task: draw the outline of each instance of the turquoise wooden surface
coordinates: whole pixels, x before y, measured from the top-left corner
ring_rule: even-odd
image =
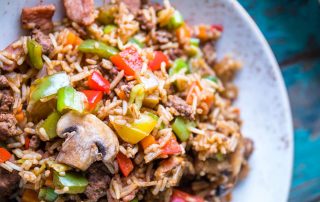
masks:
[[[283,76],[288,90],[293,116],[295,131],[295,150],[294,167],[290,197],[289,201],[298,202],[320,201],[320,97],[320,5],[318,0],[239,0],[256,22],[269,43],[280,65]]]

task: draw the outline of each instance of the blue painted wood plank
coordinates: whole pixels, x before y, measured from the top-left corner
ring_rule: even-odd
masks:
[[[239,0],[256,22],[264,34],[270,45],[281,67],[283,76],[288,90],[293,116],[295,131],[295,152],[293,177],[290,197],[290,201],[296,202],[305,201],[320,201],[320,156],[318,151],[320,148],[320,8],[319,1],[313,0],[279,0],[275,1],[263,0]]]

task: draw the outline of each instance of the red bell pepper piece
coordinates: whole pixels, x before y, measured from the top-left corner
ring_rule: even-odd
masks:
[[[0,148],[0,163],[4,163],[5,162],[11,158],[11,154],[4,148]]]
[[[125,75],[128,76],[134,76],[136,71],[140,71],[143,63],[143,61],[139,54],[137,50],[132,46],[133,47],[129,47],[122,51],[118,54],[110,57],[110,59],[114,65],[119,69],[117,70],[124,70]]]
[[[189,194],[179,190],[175,189],[174,188],[171,198],[170,202],[190,202],[188,201],[197,202],[204,202],[204,199],[200,197],[196,196],[193,196]]]
[[[221,24],[214,24],[210,26],[212,27],[211,28],[219,31],[222,32],[224,28]]]
[[[88,85],[90,89],[94,90],[101,91],[108,93],[110,93],[110,85],[109,81],[102,76],[102,75],[95,71],[89,76],[87,85]]]
[[[180,145],[177,141],[175,136],[173,135],[167,143],[163,146],[161,155],[163,156],[164,155],[171,155],[180,153],[182,150]]]
[[[90,112],[91,111],[95,109],[97,104],[101,101],[103,96],[103,92],[102,91],[88,90],[83,90],[82,93],[84,93],[86,95],[87,99],[87,108]]]
[[[25,138],[25,148],[26,150],[29,149],[30,143],[30,139],[27,135]]]
[[[119,167],[124,176],[126,177],[130,174],[134,167],[133,163],[132,163],[131,159],[130,159],[126,156],[120,152],[119,152],[116,157]]]
[[[159,70],[161,67],[161,63],[164,62],[166,63],[166,67],[170,66],[169,65],[169,60],[167,56],[161,51],[156,51],[154,54],[154,58],[153,60],[149,62],[149,68],[154,71],[157,70]]]

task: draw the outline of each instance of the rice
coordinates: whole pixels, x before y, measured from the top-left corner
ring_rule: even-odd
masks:
[[[55,37],[53,34],[49,34],[49,35],[51,42],[55,49],[59,46],[58,45]]]
[[[223,200],[212,187],[224,187],[230,184],[234,186],[243,166],[248,164],[246,158],[238,152],[245,149],[241,128],[240,111],[232,105],[237,96],[237,90],[232,81],[234,74],[240,67],[240,63],[229,57],[217,59],[215,50],[209,57],[201,46],[195,50],[190,47],[188,29],[193,32],[192,37],[199,38],[200,27],[183,24],[184,28],[177,31],[168,28],[169,21],[176,12],[168,0],[164,0],[164,8],[157,8],[150,5],[144,5],[135,16],[125,3],[115,1],[104,8],[110,10],[116,28],[105,34],[101,22],[95,22],[85,27],[68,19],[55,23],[54,32],[48,34],[53,50],[42,55],[45,73],[34,68],[27,68],[27,72],[21,66],[31,66],[27,61],[27,40],[31,36],[23,36],[11,45],[17,52],[5,51],[0,52],[0,68],[10,65],[19,65],[19,70],[5,73],[13,100],[12,106],[12,115],[18,116],[21,111],[24,115],[16,126],[18,134],[10,137],[6,141],[8,149],[17,159],[4,162],[0,166],[10,172],[18,171],[22,179],[19,184],[21,189],[30,188],[36,190],[43,188],[47,179],[51,178],[53,170],[62,176],[66,176],[71,172],[81,172],[75,165],[64,167],[64,162],[56,162],[57,156],[68,150],[68,146],[79,131],[74,131],[65,138],[49,139],[50,131],[40,127],[47,116],[38,117],[28,110],[36,79],[60,72],[66,72],[70,79],[70,84],[76,91],[95,90],[88,87],[87,79],[95,70],[110,82],[110,93],[105,93],[97,102],[95,109],[90,112],[86,107],[85,112],[96,116],[115,132],[114,140],[104,140],[104,134],[100,134],[100,139],[95,141],[91,148],[80,152],[83,146],[77,146],[81,158],[86,158],[90,155],[99,167],[99,172],[105,172],[104,165],[111,180],[104,188],[101,200],[120,201],[130,201],[135,198],[150,201],[170,199],[174,189],[186,188],[180,182],[185,173],[195,180],[183,179],[189,185],[190,194],[200,195],[210,201]],[[83,40],[92,39],[114,47],[121,51],[130,47],[141,58],[141,63],[127,55],[126,59],[130,60],[130,65],[137,62],[140,66],[133,70],[135,75],[128,75],[123,66],[114,65],[109,58],[104,58],[94,53],[78,51],[79,44],[66,44],[66,37],[70,30]],[[69,195],[69,187],[55,188],[55,192],[60,195],[61,200],[82,200],[87,193]],[[172,125],[180,116],[187,124],[188,139],[181,142],[181,135]],[[149,66],[150,62],[155,59],[155,51],[161,51],[169,60],[160,61],[159,69],[150,71]],[[57,97],[54,93],[40,98],[39,102],[49,109],[56,105]],[[118,151],[124,154],[133,167],[125,177],[123,166],[117,156]],[[202,40],[201,43],[214,44],[222,32],[208,30],[208,39]],[[227,168],[233,167],[231,160],[234,155],[239,155],[237,169],[231,177],[224,174]],[[106,183],[99,180],[104,178],[91,171],[92,167],[82,172],[83,176],[89,176],[88,180],[91,186],[91,175],[97,179],[97,183]],[[143,96],[138,98],[132,93],[132,87],[142,83],[145,88]],[[100,141],[115,141],[119,144],[112,150],[108,144],[106,152],[100,145]],[[182,67],[172,72],[177,58],[186,62],[188,68]],[[125,129],[127,134],[133,137],[132,142],[121,136],[116,128]],[[172,103],[171,96],[178,96],[183,104]],[[130,38],[144,44],[143,49]],[[154,119],[153,123],[143,115],[149,115]],[[100,11],[94,10],[94,15],[97,19]],[[100,48],[99,42],[94,42],[94,48]],[[86,142],[94,137],[90,136],[81,140]],[[21,200],[20,193],[16,193],[17,200]],[[209,60],[215,60],[214,65],[210,65]],[[191,50],[195,52],[196,56],[191,56]],[[210,162],[214,162],[213,166],[206,166]],[[208,74],[215,79],[207,79]],[[67,110],[60,115],[68,114]],[[200,25],[209,29],[208,25]],[[94,129],[95,123],[90,123]],[[113,153],[112,157],[105,155]],[[45,114],[53,113],[49,110]],[[17,53],[23,50],[23,54]],[[90,150],[90,154],[85,154]]]
[[[75,75],[71,76],[70,80],[71,80],[72,83],[80,81],[86,78],[92,74],[92,71],[91,71],[85,70],[87,71],[83,71]]]
[[[0,165],[1,167],[9,172],[12,172],[13,170],[13,168],[7,164],[5,163],[0,163]]]
[[[13,143],[7,144],[7,147],[10,148],[18,148],[23,146],[23,144],[19,142],[17,142]]]
[[[63,194],[67,193],[69,191],[69,187],[63,187],[63,189],[55,189],[54,192],[60,195]]]
[[[23,169],[19,166],[18,166],[15,164],[9,161],[5,161],[7,162],[5,164],[9,166],[13,169],[18,171],[22,171]]]
[[[120,71],[117,75],[112,81],[110,85],[110,90],[111,90],[117,86],[120,81],[121,81],[124,76],[124,71],[122,71],[124,70]]]
[[[34,173],[33,173],[29,171],[21,171],[20,173],[19,171],[19,175],[23,178],[22,179],[27,182],[36,183],[37,178]]]
[[[11,65],[15,62],[11,60],[6,57],[2,54],[0,54],[0,61],[1,61],[6,64]]]

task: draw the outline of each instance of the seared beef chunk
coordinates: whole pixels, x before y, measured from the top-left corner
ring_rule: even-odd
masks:
[[[168,102],[164,104],[168,107],[171,107],[175,109],[180,115],[185,117],[189,119],[194,119],[194,116],[192,112],[192,107],[186,103],[186,101],[175,95],[169,95],[168,98]]]
[[[110,177],[108,176],[108,172],[106,168],[103,163],[95,163],[88,169],[87,174],[89,182],[89,184],[86,189],[85,194],[91,202],[92,201],[97,201],[102,197],[106,195],[106,192],[109,186],[110,181]]]
[[[50,53],[53,49],[54,48],[49,36],[43,33],[42,31],[38,30],[34,30],[32,34],[33,39],[39,43],[42,47],[42,50],[44,54],[46,54]]]
[[[141,4],[141,0],[122,0],[121,2],[125,3],[132,14],[137,15],[138,11],[140,10]]]
[[[86,25],[85,26],[92,24],[94,21],[94,0],[65,0],[63,1],[67,17],[73,21],[82,25]]]
[[[1,168],[0,169],[0,199],[3,198],[7,198],[12,194],[13,194],[16,189],[17,189],[19,185],[20,177],[17,171],[9,172]]]
[[[50,5],[41,5],[33,7],[27,7],[22,9],[21,17],[22,27],[25,29],[39,29],[47,33],[51,31],[52,31],[54,24],[53,26],[52,18],[54,14],[55,10],[55,6],[52,4],[48,4]]]
[[[6,55],[7,58],[12,61],[10,64],[8,64],[4,62],[2,69],[6,71],[13,71],[16,67],[17,69],[18,65],[16,61],[18,61],[21,57],[25,56],[24,50],[22,46],[18,46],[16,47],[12,45],[16,42],[13,42],[13,43],[6,47],[3,51],[4,55]]]

